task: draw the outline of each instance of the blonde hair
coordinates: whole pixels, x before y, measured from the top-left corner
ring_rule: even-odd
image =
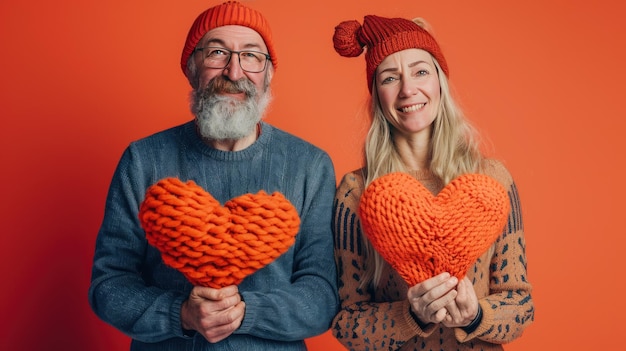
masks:
[[[480,171],[482,163],[484,159],[479,147],[478,135],[473,126],[469,123],[453,98],[447,78],[435,58],[431,54],[437,70],[441,96],[436,118],[433,122],[428,154],[428,170],[446,184],[461,174]],[[394,145],[391,126],[387,121],[380,106],[374,80],[372,90],[370,109],[371,125],[366,137],[364,148],[364,157],[366,166],[364,170],[365,187],[375,179],[386,174],[399,171],[404,172],[408,171]],[[369,282],[374,286],[378,285],[386,262],[374,249],[366,237],[362,236],[366,252],[366,259],[365,266],[374,268],[367,269],[362,284]]]

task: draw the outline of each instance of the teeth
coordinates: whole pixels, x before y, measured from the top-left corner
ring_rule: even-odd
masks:
[[[423,103],[421,104],[419,104],[408,107],[405,107],[401,109],[403,113],[413,112],[418,110],[422,108],[427,104]]]

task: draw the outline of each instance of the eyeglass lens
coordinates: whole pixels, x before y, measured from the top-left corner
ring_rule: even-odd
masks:
[[[267,58],[266,54],[260,52],[250,51],[232,51],[224,48],[214,47],[207,47],[202,49],[204,56],[204,65],[208,68],[223,68],[227,66],[232,58],[233,54],[237,54],[239,63],[242,70],[253,73],[260,72],[265,69]]]

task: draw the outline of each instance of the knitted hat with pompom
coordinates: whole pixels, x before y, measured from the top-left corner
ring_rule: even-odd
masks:
[[[218,27],[229,25],[237,25],[249,27],[259,33],[266,45],[268,49],[272,64],[276,69],[277,63],[276,53],[273,44],[271,31],[268,22],[264,16],[259,12],[243,5],[236,1],[227,1],[223,3],[210,8],[201,13],[196,19],[192,25],[187,36],[181,57],[181,67],[185,75],[187,70],[187,63],[190,57],[193,53],[198,43],[208,31]]]
[[[449,75],[447,64],[442,52],[434,37],[425,29],[413,21],[401,18],[386,18],[373,15],[366,15],[362,25],[356,20],[345,21],[336,26],[333,38],[334,48],[341,56],[350,57],[357,57],[367,48],[365,55],[368,88],[371,92],[374,72],[380,63],[389,55],[402,50],[414,48],[425,50],[435,57],[445,74]]]

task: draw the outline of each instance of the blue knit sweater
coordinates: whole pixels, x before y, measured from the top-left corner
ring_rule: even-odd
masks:
[[[213,149],[204,144],[195,131],[195,123],[191,121],[132,143],[124,152],[114,174],[107,198],[103,222],[97,237],[89,296],[91,307],[100,318],[132,338],[131,350],[305,350],[304,339],[326,332],[338,308],[337,288],[331,228],[332,207],[336,181],[333,165],[327,153],[309,143],[265,123],[261,123],[262,133],[255,143],[242,151],[228,152]],[[180,318],[181,305],[193,287],[181,273],[164,265],[158,250],[148,244],[138,219],[138,210],[148,187],[166,177],[177,177],[183,181],[192,180],[223,204],[231,198],[247,193],[279,191],[295,206],[301,219],[301,226],[294,245],[277,260],[246,278],[238,287],[246,304],[245,317],[239,329],[229,338],[211,345],[199,333],[193,337],[183,336]]]

